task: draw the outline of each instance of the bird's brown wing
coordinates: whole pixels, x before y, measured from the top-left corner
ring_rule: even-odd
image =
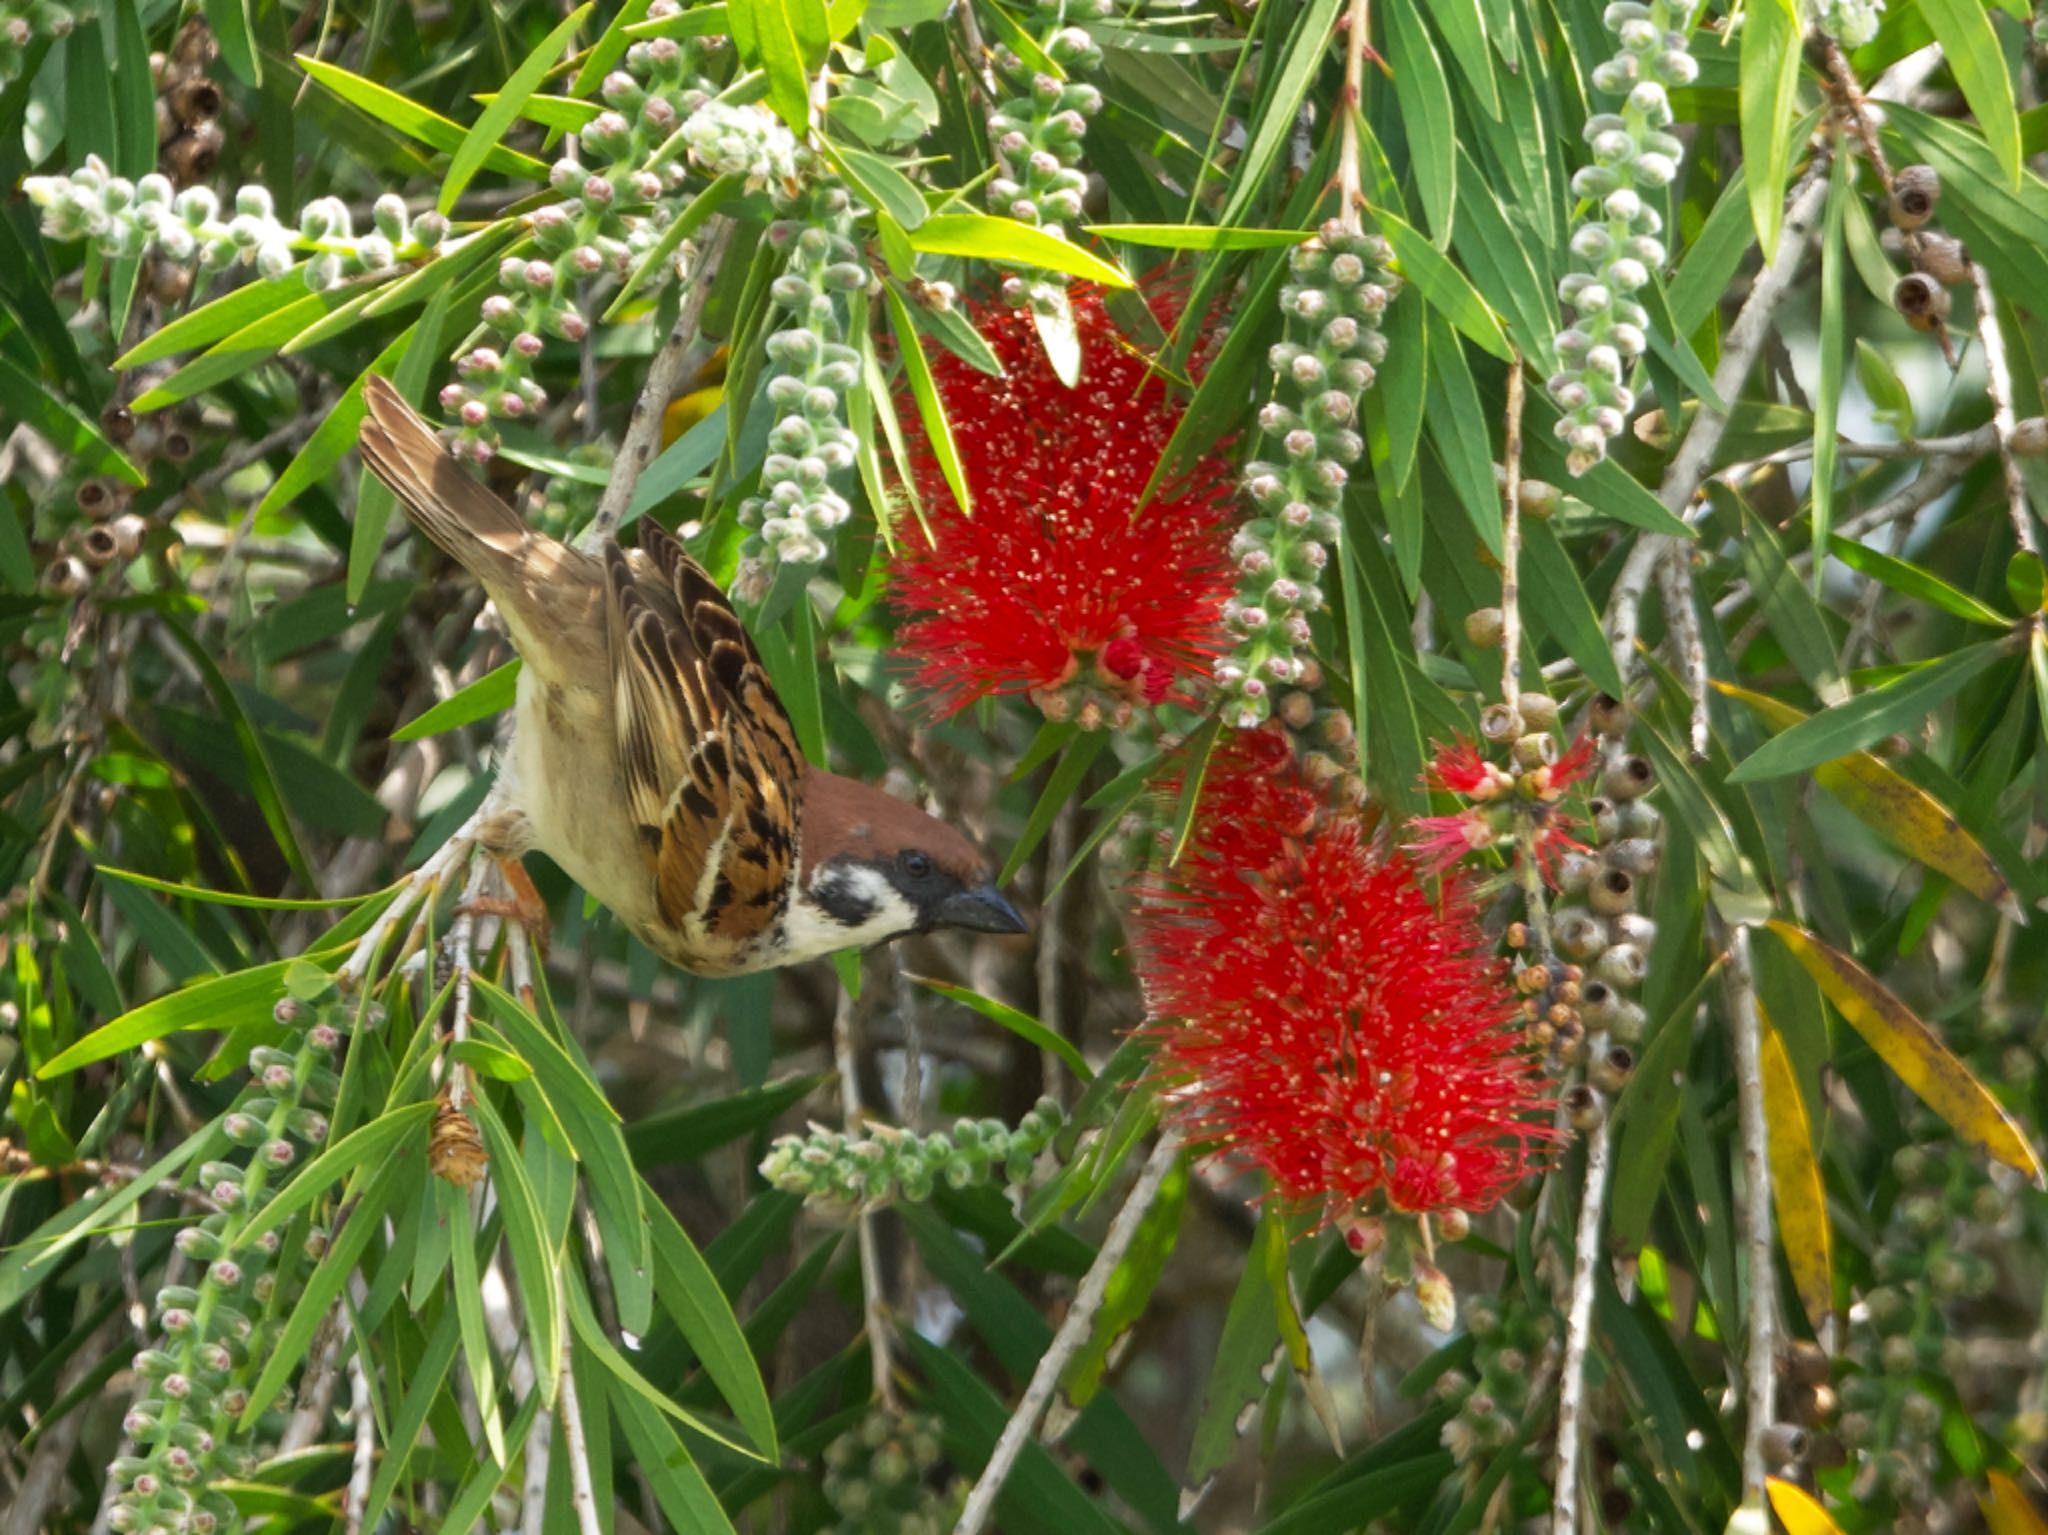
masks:
[[[708,574],[659,527],[643,521],[642,545],[652,568],[643,575],[615,542],[606,548],[606,615],[614,681],[617,742],[629,802],[662,917],[670,925],[718,943],[742,946],[772,926],[783,913],[798,855],[799,818],[805,765],[791,722],[737,616]]]

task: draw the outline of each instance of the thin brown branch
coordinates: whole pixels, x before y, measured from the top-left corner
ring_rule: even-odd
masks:
[[[1506,387],[1504,455],[1505,504],[1503,521],[1502,594],[1502,702],[1511,713],[1518,712],[1521,693],[1521,625],[1519,613],[1519,559],[1521,544],[1520,478],[1525,379],[1518,349],[1511,355]]]
[[[1971,263],[1979,338],[1985,357],[1986,387],[1993,409],[1993,425],[2007,493],[2008,512],[2019,548],[2038,554],[2040,549],[2030,508],[2028,490],[2011,445],[2016,426],[2011,375],[2006,345],[1989,274],[1981,264]]]

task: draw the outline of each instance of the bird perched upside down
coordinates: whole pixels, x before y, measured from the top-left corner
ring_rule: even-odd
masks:
[[[705,571],[652,519],[642,519],[638,551],[608,540],[599,556],[581,553],[527,527],[514,510],[475,481],[391,385],[371,375],[360,445],[367,465],[392,488],[421,532],[480,581],[504,617],[521,658],[512,749],[495,791],[504,812],[484,829],[485,846],[504,859],[539,848],[660,956],[696,974],[727,975],[772,968],[943,926],[998,933],[1022,932],[1026,924],[991,881],[985,858],[957,829],[878,789],[805,764],[790,719],[734,610]]]

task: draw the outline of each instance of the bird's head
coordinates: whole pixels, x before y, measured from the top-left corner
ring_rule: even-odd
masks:
[[[972,842],[952,826],[874,787],[815,769],[806,776],[801,842],[802,868],[790,916],[789,950],[807,955],[876,944],[943,926],[1009,935],[1026,931],[1026,922],[992,882],[988,862]]]

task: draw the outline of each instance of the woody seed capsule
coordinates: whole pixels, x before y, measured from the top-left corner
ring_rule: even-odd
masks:
[[[1496,649],[1502,642],[1504,631],[1504,619],[1502,610],[1496,607],[1476,609],[1466,617],[1464,626],[1467,640],[1476,647],[1482,649]]]
[[[1951,302],[1947,289],[1923,273],[1915,272],[1902,277],[1895,286],[1893,297],[1895,307],[1911,327],[1921,332],[1933,332],[1942,327],[1950,313]]]
[[[1894,174],[1891,182],[1888,211],[1892,222],[1898,228],[1908,231],[1917,230],[1931,218],[1940,194],[1939,176],[1932,166],[1921,164],[1903,167]]]

